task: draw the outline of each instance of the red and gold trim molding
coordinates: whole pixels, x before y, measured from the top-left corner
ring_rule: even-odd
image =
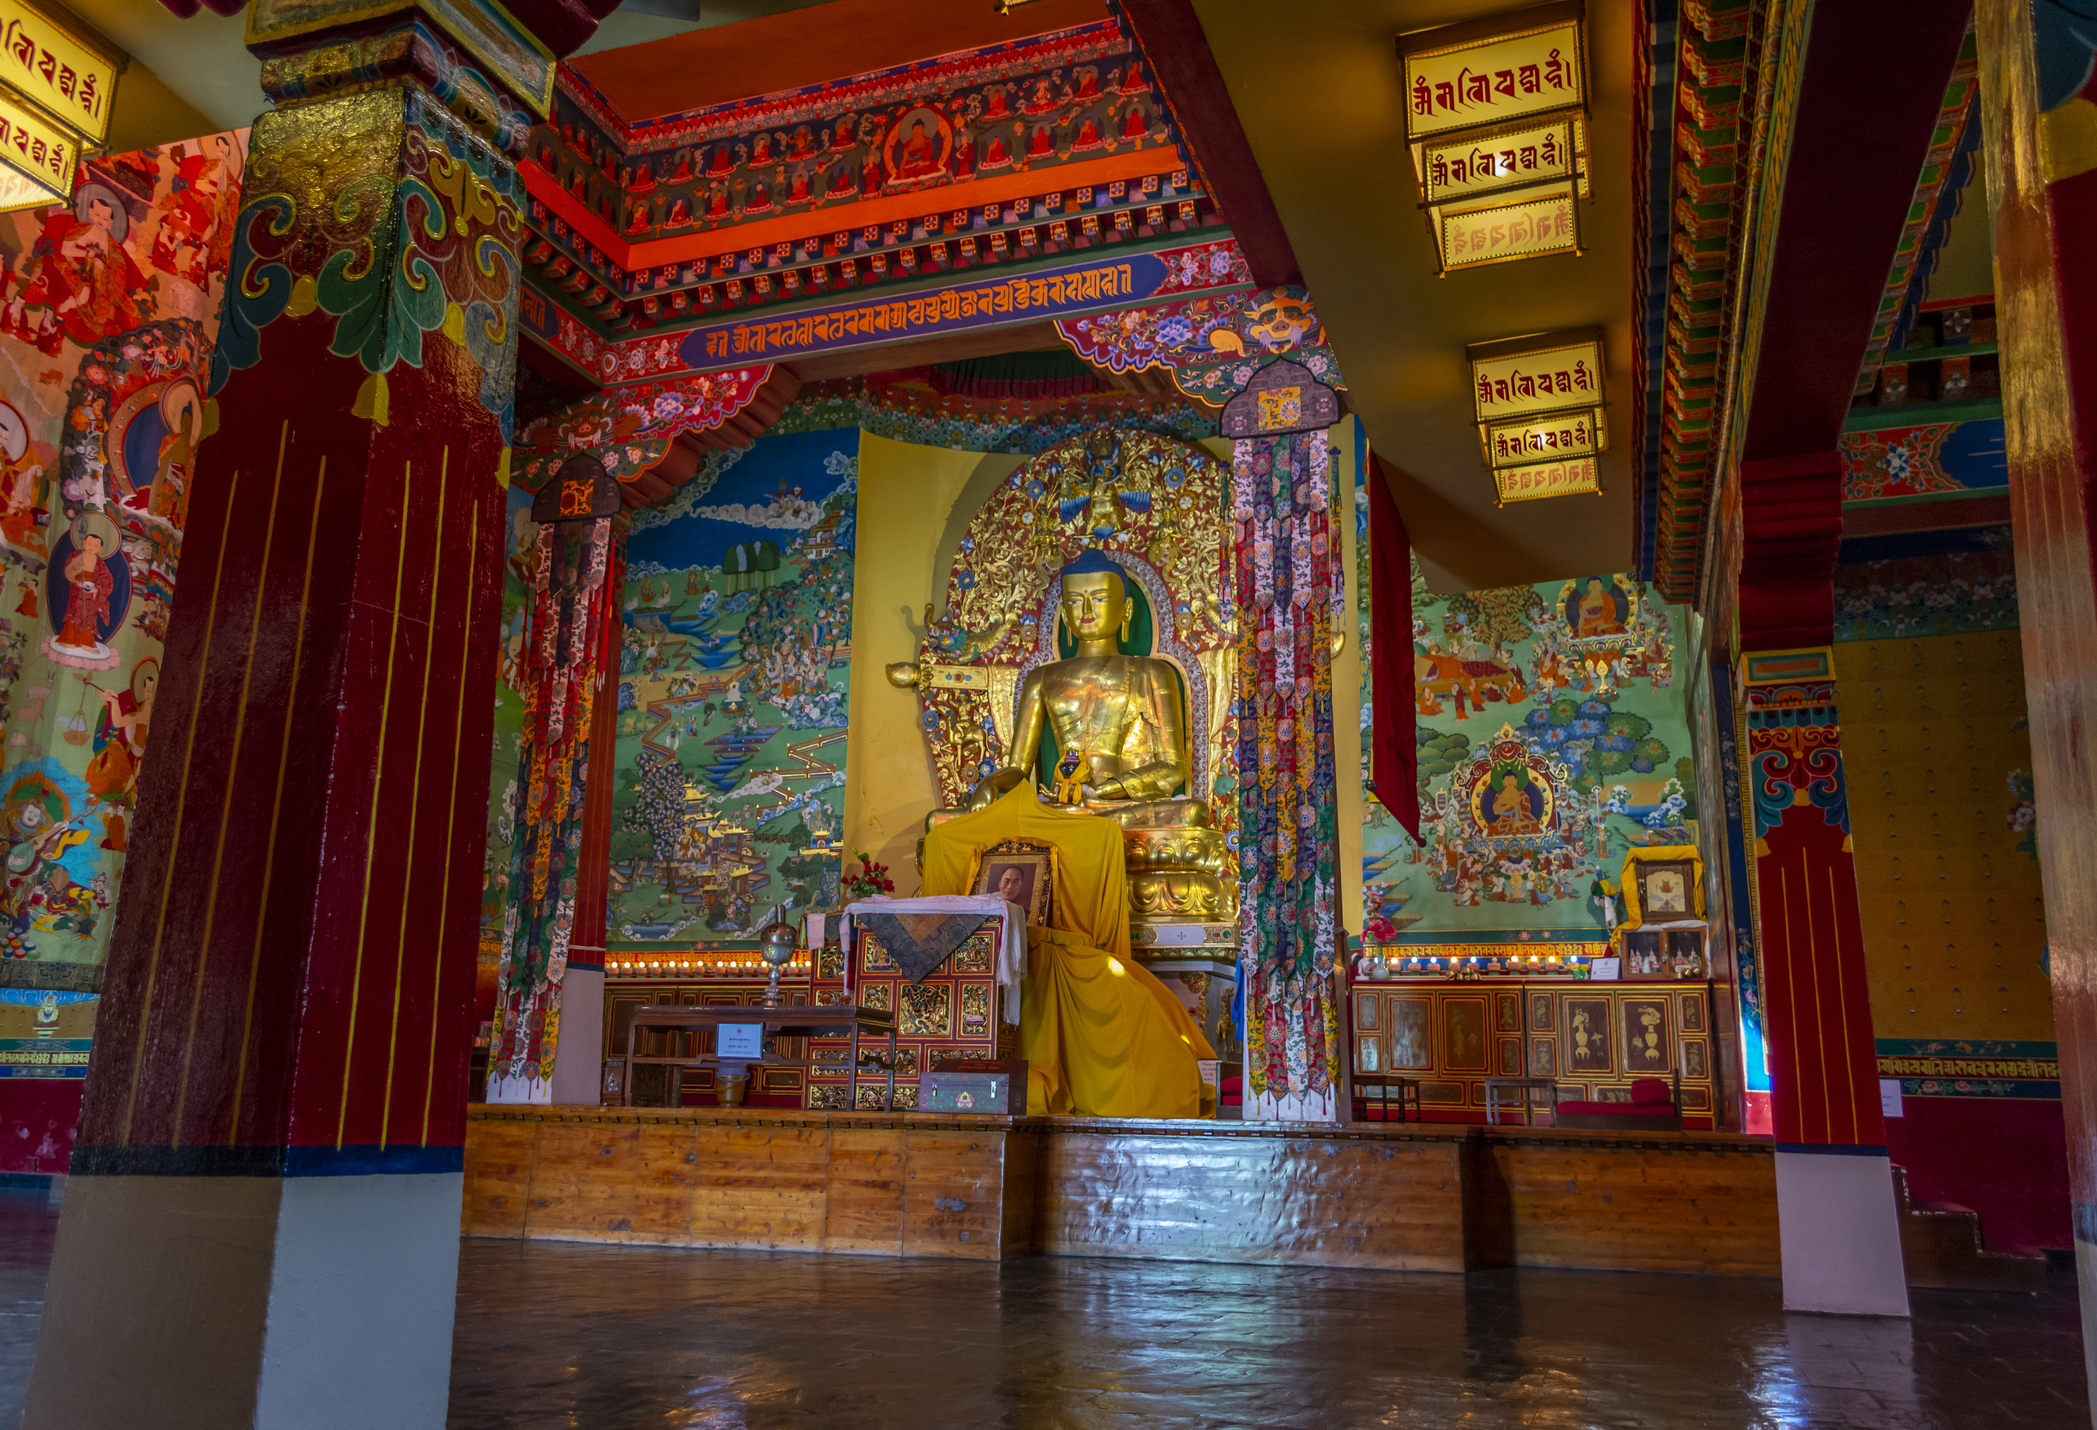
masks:
[[[1720,359],[1742,258],[1739,236],[1767,147],[1755,141],[1767,131],[1768,78],[1761,68],[1766,13],[1751,4],[1691,0],[1683,6],[1674,68],[1673,163],[1663,192],[1644,195],[1653,219],[1668,230],[1663,345],[1657,373],[1641,370],[1639,381],[1660,387],[1659,468],[1644,475],[1657,489],[1649,504],[1653,532],[1652,577],[1671,601],[1691,599],[1703,540],[1703,505],[1709,470]]]
[[[769,364],[604,390],[532,423],[522,432],[510,466],[512,483],[535,492],[576,452],[594,452],[620,483],[623,502],[630,508],[651,504],[692,478],[709,451],[746,448],[765,431],[800,391],[800,379],[788,369]]]
[[[1855,389],[1859,396],[1872,390],[1890,341],[1905,324],[1911,324],[1927,283],[1936,246],[1945,240],[1949,216],[1960,202],[1960,192],[1950,181],[1971,176],[1972,148],[1977,146],[1978,133],[1973,111],[1979,90],[1976,41],[1969,31],[1950,79],[1889,274]]]
[[[991,262],[1223,224],[1205,190],[1175,153],[1154,151],[1107,157],[1055,171],[1054,182],[1021,172],[926,194],[887,195],[827,210],[786,214],[730,232],[691,232],[644,240],[617,235],[533,162],[520,169],[532,198],[531,219],[540,243],[528,256],[549,281],[603,285],[608,295],[669,294],[689,288],[691,309],[711,308],[729,295],[702,291],[717,281],[750,277],[748,302],[772,295],[790,298],[799,286],[829,287],[811,268],[828,268],[827,277],[855,281],[857,269],[832,267],[826,260],[860,260],[869,281],[926,267]],[[772,280],[761,288],[753,279],[762,273]]]
[[[1015,260],[1107,240],[1222,225],[1167,100],[1118,15],[1073,29],[658,119],[631,121],[616,113],[582,73],[564,66],[550,121],[533,132],[525,165],[538,238],[527,257],[611,326],[649,325],[687,313],[791,298],[801,291],[909,274],[917,267]],[[864,275],[852,260],[871,253]]]

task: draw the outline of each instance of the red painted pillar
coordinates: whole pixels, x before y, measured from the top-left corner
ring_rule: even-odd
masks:
[[[2093,593],[2092,480],[2097,477],[2097,276],[2090,267],[2087,236],[2097,218],[2097,144],[2093,144],[2093,47],[2069,6],[2020,0],[1980,0],[1974,22],[1980,57],[1981,117],[1993,220],[1998,322],[2022,643],[2041,859],[2086,1361],[2097,1384],[2097,888],[2087,872],[2097,863],[2097,763],[2091,755],[2091,730],[2097,727],[2097,593]]]
[[[264,71],[285,103],[256,122],[213,381],[223,427],[199,463],[184,571],[174,597],[154,737],[110,950],[101,1024],[47,1297],[25,1425],[441,1425],[446,1407],[479,887],[486,818],[509,398],[515,350],[521,188],[510,156],[462,123],[422,86],[451,80],[394,69],[450,55],[448,37],[411,11],[394,15],[395,36],[299,35],[297,45],[374,46],[372,66],[395,82],[334,97],[307,98],[316,71],[280,55]],[[517,100],[497,93],[486,116],[499,140],[521,142]],[[249,38],[269,43],[271,19],[258,10]]]
[[[1741,702],[1747,718],[1746,781],[1752,809],[1763,1015],[1777,1170],[1786,1305],[1791,1309],[1889,1315],[1908,1314],[1905,1273],[1880,1101],[1832,660],[1833,576],[1841,529],[1841,477],[1834,452],[1747,462],[1742,467],[1742,557],[1739,592]]]
[[[1786,1303],[1792,1309],[1907,1315],[1906,1283],[1878,1083],[1831,651],[1824,646],[1806,650],[1751,652],[1743,657],[1742,676],[1755,836],[1754,874],[1759,898],[1764,1030],[1776,1143]]]
[[[1908,1308],[1890,1161],[1883,1144],[1844,801],[1830,644],[1843,489],[1836,452],[1894,259],[1971,16],[1967,0],[1910,0],[1893,26],[1871,5],[1784,6],[1769,11],[1756,66],[1755,136],[1743,173],[1750,221],[1737,246],[1719,370],[1728,377],[1713,417],[1713,555],[1739,550],[1737,642],[1748,718],[1751,801],[1763,826],[1754,865],[1759,917],[1786,1307],[1796,1310],[1906,1315]],[[1706,602],[1706,620],[1727,631],[1723,600]],[[1880,162],[1861,168],[1853,159],[1862,141]]]

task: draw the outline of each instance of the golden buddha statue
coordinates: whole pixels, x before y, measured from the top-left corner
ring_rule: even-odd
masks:
[[[1123,829],[1133,917],[1142,921],[1219,921],[1236,917],[1236,859],[1204,800],[1180,794],[1190,778],[1192,738],[1181,672],[1164,659],[1122,653],[1135,610],[1123,569],[1095,550],[1086,552],[1062,571],[1058,619],[1076,643],[1076,654],[1031,671],[1020,688],[1011,743],[1001,766],[974,785],[968,808],[979,811],[1017,785],[1035,781],[1044,730],[1053,735],[1060,755],[1076,754],[1089,774],[1078,803],[1056,805],[1057,809],[1113,818]]]

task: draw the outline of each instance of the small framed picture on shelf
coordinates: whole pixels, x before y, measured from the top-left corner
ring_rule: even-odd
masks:
[[[1694,866],[1689,860],[1641,864],[1639,873],[1641,901],[1644,922],[1656,922],[1693,916],[1693,894]]]

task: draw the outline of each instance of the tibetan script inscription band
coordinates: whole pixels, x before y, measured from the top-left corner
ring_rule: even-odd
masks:
[[[1423,145],[1419,169],[1426,203],[1431,205],[1480,197],[1512,188],[1572,177],[1575,171],[1576,142],[1574,121],[1567,117],[1493,134],[1464,136]]]
[[[1486,433],[1488,464],[1495,467],[1525,466],[1548,460],[1598,455],[1606,442],[1602,411],[1598,409],[1488,426]]]
[[[107,137],[119,67],[113,60],[82,43],[72,33],[21,0],[0,0],[0,80],[97,145]]]
[[[1598,405],[1603,395],[1602,344],[1599,337],[1492,356],[1480,354],[1513,344],[1475,345],[1471,362],[1475,417],[1483,424]]]
[[[73,135],[35,111],[16,103],[0,90],[0,161],[4,163],[39,196],[33,201],[37,205],[70,202],[79,154]]]
[[[1548,111],[1579,107],[1585,103],[1580,21],[1569,18],[1524,32],[1464,40],[1451,45],[1409,50],[1404,56],[1409,140],[1417,140],[1454,129],[1500,123]],[[1417,38],[1432,42],[1430,31]],[[1503,19],[1519,22],[1519,14]]]
[[[1069,317],[1185,294],[1192,289],[1166,254],[1133,253],[975,285],[957,284],[912,296],[836,304],[775,319],[728,321],[695,328],[682,339],[679,356],[693,369],[702,370],[757,361],[776,362],[816,353],[879,345],[977,328]],[[1217,292],[1250,285],[1228,282],[1200,291]]]

